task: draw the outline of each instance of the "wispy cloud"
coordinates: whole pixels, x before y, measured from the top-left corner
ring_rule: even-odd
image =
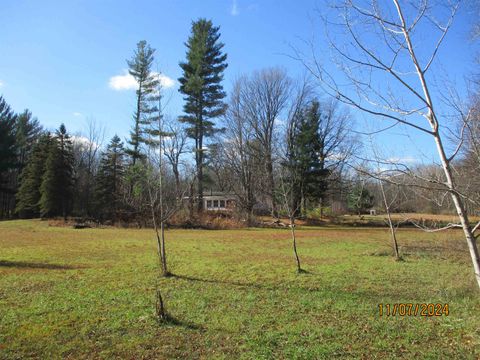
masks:
[[[1,79],[0,82],[0,88],[4,86],[4,83]]]
[[[414,157],[410,157],[406,156],[408,157],[391,157],[386,160],[388,162],[394,164],[401,164],[401,163],[405,164],[410,163],[408,164],[418,163],[419,161],[419,159]]]
[[[109,79],[109,87],[114,90],[119,91],[128,90],[132,90],[137,89],[138,85],[134,77],[129,74],[127,70],[124,70],[122,75],[118,75],[114,76]],[[175,81],[166,75],[155,72],[152,73],[158,77],[163,88],[170,88],[175,85]]]
[[[237,2],[237,0],[233,0],[230,13],[232,16],[236,16],[239,15],[239,10]]]
[[[76,117],[81,117],[83,114],[79,112],[73,112],[72,115]]]

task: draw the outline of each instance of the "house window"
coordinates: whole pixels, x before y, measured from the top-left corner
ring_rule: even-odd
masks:
[[[225,208],[225,200],[220,200],[220,208]]]
[[[213,200],[213,206],[214,208],[218,208],[219,207],[218,200]]]
[[[211,200],[207,200],[207,209],[211,208],[212,206],[212,201]]]

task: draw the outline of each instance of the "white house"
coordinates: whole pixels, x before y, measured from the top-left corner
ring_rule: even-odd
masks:
[[[208,211],[231,211],[235,208],[237,200],[236,195],[232,194],[228,194],[220,192],[214,192],[210,191],[209,193],[204,193],[203,198],[203,208]]]

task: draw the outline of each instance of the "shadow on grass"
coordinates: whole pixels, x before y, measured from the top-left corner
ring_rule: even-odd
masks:
[[[187,321],[181,320],[167,313],[164,319],[159,320],[159,323],[162,325],[176,326],[191,330],[206,330],[203,326],[192,323]]]
[[[25,262],[23,261],[14,261],[0,260],[0,267],[11,267],[20,268],[41,269],[64,270],[68,270],[77,269],[81,267],[69,266],[71,265],[65,265],[46,263]]]
[[[377,302],[379,298],[398,298],[399,294],[395,289],[386,289],[382,286],[376,290],[370,289],[363,289],[360,287],[356,287],[349,289],[348,285],[322,284],[315,286],[307,287],[300,284],[289,283],[271,284],[261,284],[245,283],[233,281],[200,278],[186,275],[182,275],[172,274],[170,278],[174,278],[183,280],[208,284],[217,284],[242,287],[248,289],[254,289],[266,291],[298,291],[307,293],[324,294],[320,296],[335,297],[339,302],[343,299],[348,301],[359,300]],[[417,291],[414,291],[409,294],[403,293],[400,295],[407,296],[412,296],[412,298],[416,298]],[[302,272],[301,276],[307,276],[315,274],[307,270],[306,274]]]
[[[265,288],[265,286],[259,285],[257,284],[245,283],[233,281],[218,280],[212,279],[207,279],[184,275],[180,275],[171,273],[170,277],[184,280],[198,282],[216,284],[220,284],[237,286],[244,287],[250,287],[260,289]]]

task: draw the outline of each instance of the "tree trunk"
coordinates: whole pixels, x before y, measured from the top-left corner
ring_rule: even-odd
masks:
[[[429,111],[426,117],[430,124],[439,156],[446,179],[446,184],[449,190],[459,218],[467,243],[471,257],[475,276],[478,285],[480,288],[480,258],[475,238],[468,220],[463,202],[456,189],[452,174],[452,170],[450,166],[450,160],[446,155],[439,132],[439,125],[435,114],[432,99],[427,84],[425,76],[425,71],[421,68],[411,41],[410,35],[406,25],[404,16],[398,0],[394,0],[397,11],[402,24],[402,30],[408,50],[415,68]]]
[[[163,322],[163,321],[167,320],[167,316],[164,305],[163,299],[161,293],[159,289],[157,289],[156,292],[156,313],[159,321]]]
[[[474,274],[478,285],[480,288],[480,256],[477,245],[476,239],[474,235],[467,215],[465,211],[463,200],[457,192],[455,184],[453,179],[451,167],[444,151],[443,145],[438,135],[435,135],[435,140],[440,157],[442,165],[446,178],[446,183],[448,187],[462,227],[466,239],[474,270]]]
[[[198,136],[197,159],[197,164],[196,162],[197,170],[197,210],[198,214],[201,214],[203,210],[203,119],[200,111],[199,120]]]
[[[200,215],[201,214],[203,210],[203,163],[202,165],[203,160],[203,156],[202,155],[198,156],[200,157],[199,163],[197,166],[197,211]]]
[[[320,198],[319,204],[320,208],[320,219],[323,219],[323,205],[324,201],[323,200],[323,196],[321,197]]]
[[[266,156],[265,154],[266,159],[267,185],[267,190],[268,194],[270,197],[271,201],[271,205],[272,217],[277,218],[278,218],[278,214],[276,201],[275,196],[275,184],[273,175],[273,171],[272,156],[267,152]]]
[[[164,276],[168,276],[169,274],[167,266],[166,250],[165,243],[165,236],[164,229],[165,231],[164,221],[161,221],[161,244],[160,251],[162,267],[162,275]]]
[[[380,186],[383,199],[385,208],[387,214],[388,222],[391,234],[392,244],[394,251],[395,258],[396,260],[400,260],[400,258],[397,239],[396,237],[396,233],[392,220],[390,211],[390,207],[386,198],[385,190],[384,189],[383,183],[380,179]]]
[[[297,268],[297,272],[302,272],[300,261],[297,251],[296,242],[295,226],[295,222],[294,218],[290,217],[290,225],[292,240],[293,244],[293,248],[296,261]]]

